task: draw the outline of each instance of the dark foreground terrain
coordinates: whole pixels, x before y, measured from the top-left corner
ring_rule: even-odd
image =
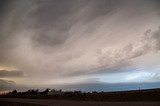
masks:
[[[57,100],[52,100],[36,99],[27,99],[11,98],[0,98],[0,106],[160,106],[160,102],[102,102],[80,101],[73,101]]]
[[[150,89],[146,90],[139,90],[129,91],[109,92],[87,92],[89,93],[83,92],[61,92],[61,94],[53,95],[49,95],[43,92],[44,93],[38,92],[40,93],[28,92],[18,92],[14,93],[14,92],[4,95],[0,95],[0,106],[160,106],[160,89]]]

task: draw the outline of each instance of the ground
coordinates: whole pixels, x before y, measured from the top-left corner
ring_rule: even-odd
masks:
[[[75,101],[59,100],[52,100],[32,99],[28,99],[12,98],[0,98],[0,106],[160,106],[160,102],[104,102],[88,101]]]

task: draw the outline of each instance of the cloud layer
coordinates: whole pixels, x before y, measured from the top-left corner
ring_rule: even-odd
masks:
[[[38,84],[41,82],[43,84],[57,84],[57,82],[65,83],[70,82],[76,83],[93,77],[97,74],[108,73],[113,73],[127,71],[133,71],[134,69],[141,68],[150,69],[154,63],[155,70],[159,69],[158,63],[160,60],[158,56],[160,48],[160,28],[159,19],[160,17],[159,12],[160,2],[157,0],[136,0],[132,1],[122,0],[103,0],[99,1],[95,0],[52,0],[40,1],[26,0],[8,0],[6,1],[1,1],[2,6],[0,6],[1,15],[0,16],[0,69],[3,68],[0,72],[0,77],[6,77],[20,84],[26,83],[27,85]],[[16,71],[9,71],[10,67],[14,67]],[[159,74],[160,71],[154,71],[155,74]],[[17,78],[10,78],[15,77]]]
[[[23,75],[24,74],[20,71],[12,71],[0,70],[0,78],[11,77],[22,77]]]
[[[11,81],[4,80],[0,79],[0,91],[7,91],[12,89],[16,86],[15,82]]]

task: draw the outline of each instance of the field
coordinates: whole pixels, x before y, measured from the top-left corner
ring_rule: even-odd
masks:
[[[56,100],[50,100],[34,99],[26,99],[10,98],[1,98],[0,101],[0,106],[160,106],[160,102],[95,102],[91,101],[93,102],[89,101],[91,102],[87,101],[72,101]]]

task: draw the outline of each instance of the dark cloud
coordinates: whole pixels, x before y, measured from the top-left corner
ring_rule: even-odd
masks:
[[[160,25],[158,29],[158,30],[155,31],[151,33],[151,37],[154,41],[153,42],[155,46],[155,49],[159,51],[160,49]]]
[[[19,0],[15,0],[14,2],[10,0],[6,1],[1,1],[2,6],[3,5],[4,9],[1,9],[3,12],[1,19],[2,24],[0,30],[1,43],[3,43],[3,48],[9,48],[7,47],[13,48],[16,46],[14,41],[12,40],[16,35],[17,31],[24,30],[24,29],[29,30],[31,30],[36,33],[30,35],[33,42],[36,46],[49,46],[54,47],[58,45],[62,44],[71,36],[68,31],[74,25],[80,22],[84,22],[87,23],[99,17],[104,16],[112,11],[115,7],[115,6],[119,4],[119,1],[113,0],[101,0],[101,2],[99,2],[95,0],[84,0],[80,1],[74,0],[66,0],[68,1],[63,0],[59,1],[60,0],[48,0],[44,1],[40,0],[39,1],[25,0],[21,1]],[[8,43],[6,45],[6,42],[10,42]]]
[[[1,0],[0,3],[0,11],[5,11],[3,10],[6,5],[7,4],[9,0]]]
[[[27,26],[28,27],[32,29],[33,28],[36,32],[32,39],[35,44],[39,46],[50,46],[54,47],[65,42],[70,35],[68,31],[74,24],[76,24],[81,21],[87,22],[87,23],[93,20],[98,17],[100,17],[104,15],[109,14],[109,12],[113,10],[113,9],[118,3],[117,1],[105,0],[100,1],[102,2],[98,2],[95,0],[83,0],[80,2],[73,0],[63,1],[52,0],[54,1],[49,1],[41,2],[37,4],[37,8],[31,11],[25,19],[27,20],[31,18],[33,20],[37,20],[33,22]],[[75,5],[76,3],[76,7]]]
[[[13,77],[23,77],[24,75],[22,71],[12,71],[0,70],[0,78]]]
[[[13,89],[16,85],[14,81],[6,80],[0,79],[0,91],[7,91]]]

